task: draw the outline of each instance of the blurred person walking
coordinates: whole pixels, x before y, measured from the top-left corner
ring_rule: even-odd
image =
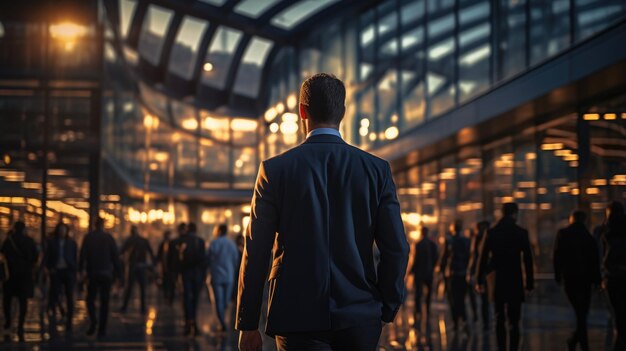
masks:
[[[95,229],[86,235],[83,241],[79,258],[79,272],[86,272],[87,278],[87,293],[86,302],[90,323],[87,331],[87,335],[93,335],[98,327],[98,336],[102,337],[106,336],[110,296],[111,288],[114,280],[120,277],[121,269],[121,264],[118,249],[114,238],[108,233],[104,231],[104,218],[97,218],[94,223]],[[95,300],[99,296],[99,315],[96,314],[96,309]]]
[[[514,203],[505,203],[502,207],[502,217],[494,227],[488,230],[480,254],[477,275],[477,289],[481,292],[485,292],[485,279],[488,273],[495,272],[494,293],[497,342],[499,351],[507,350],[507,321],[509,330],[508,335],[509,351],[516,351],[519,347],[521,310],[522,303],[525,299],[524,289],[530,293],[534,288],[534,273],[532,252],[529,240],[528,231],[516,224],[518,213],[518,206]],[[522,270],[522,259],[524,268],[524,274]]]
[[[124,243],[121,249],[121,255],[125,257],[126,277],[126,283],[123,304],[121,308],[122,313],[126,312],[133,288],[136,282],[139,286],[140,294],[140,309],[142,314],[146,312],[145,293],[147,282],[148,268],[154,265],[155,259],[153,252],[147,239],[140,237],[137,226],[131,226],[131,235]],[[150,258],[150,264],[147,262]]]
[[[459,331],[460,324],[462,321],[464,331],[469,333],[469,327],[467,323],[467,317],[465,301],[467,290],[467,284],[466,277],[470,254],[470,240],[463,235],[463,225],[461,220],[456,219],[450,228],[450,234],[446,241],[441,258],[440,269],[446,280],[446,289],[455,331]]]
[[[34,297],[34,268],[38,259],[38,253],[35,241],[26,234],[26,227],[23,221],[17,221],[3,243],[0,251],[7,262],[9,274],[8,278],[3,285],[3,306],[5,322],[4,326],[5,330],[11,329],[12,315],[12,299],[17,297],[19,304],[19,311],[17,333],[20,342],[24,342],[24,326],[28,303],[28,299]]]
[[[201,293],[204,282],[205,274],[205,241],[196,235],[197,228],[194,223],[189,223],[186,227],[187,230],[176,240],[177,264],[182,279],[183,287],[183,304],[185,319],[185,328],[184,333],[186,336],[199,334],[196,317],[200,291]],[[179,230],[184,228],[179,226]]]
[[[599,286],[601,278],[597,247],[596,242],[586,227],[586,213],[582,211],[574,211],[570,217],[570,225],[558,231],[554,246],[553,262],[556,282],[563,285],[564,291],[574,310],[577,322],[575,331],[567,341],[568,349],[574,351],[579,343],[583,351],[589,351],[587,327],[587,319],[589,312],[591,300],[592,286]]]
[[[433,275],[438,259],[438,249],[436,244],[429,238],[429,228],[422,226],[420,230],[421,235],[420,240],[415,243],[413,248],[413,252],[411,272],[413,274],[415,310],[414,312],[415,326],[419,331],[425,321],[428,331],[430,324],[431,297],[433,286]],[[422,306],[422,296],[425,299]]]
[[[52,318],[56,318],[56,309],[60,304],[60,300],[61,290],[64,290],[67,311],[66,318],[66,333],[72,332],[72,321],[74,310],[74,291],[76,283],[76,278],[78,262],[78,249],[75,240],[69,237],[69,226],[63,223],[58,223],[54,231],[53,237],[48,240],[44,254],[43,263],[49,275],[50,282],[50,286],[48,298],[48,310]]]
[[[473,305],[472,308],[474,315],[474,321],[477,321],[477,312],[475,291],[478,295],[480,302],[481,314],[483,330],[488,330],[490,321],[489,297],[486,288],[484,292],[474,290],[476,283],[476,274],[480,253],[480,251],[490,225],[489,221],[481,221],[476,224],[475,231],[471,238],[470,259],[467,274],[468,290],[470,293],[470,301]]]
[[[210,280],[212,291],[214,298],[214,304],[220,324],[220,331],[224,332],[227,328],[225,321],[225,312],[228,306],[233,289],[235,273],[239,267],[239,254],[235,243],[227,237],[227,227],[224,223],[215,228],[214,235],[215,239],[211,242],[207,252],[207,262],[210,274]]]
[[[606,210],[606,216],[602,240],[604,251],[602,266],[604,275],[603,284],[607,292],[615,323],[615,333],[613,351],[626,351],[626,216],[624,212],[624,207],[621,202],[615,201],[609,204]]]
[[[175,293],[176,283],[176,273],[174,263],[175,256],[173,255],[174,247],[174,241],[171,237],[171,230],[166,230],[163,234],[163,239],[159,245],[156,258],[156,262],[160,268],[161,276],[161,286],[163,294],[168,304],[172,305]]]

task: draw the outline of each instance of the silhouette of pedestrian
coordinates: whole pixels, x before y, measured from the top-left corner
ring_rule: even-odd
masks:
[[[443,251],[440,266],[440,270],[443,274],[446,280],[446,289],[455,331],[459,330],[461,321],[465,332],[469,332],[466,310],[465,299],[467,291],[467,286],[466,277],[469,260],[470,250],[470,240],[463,236],[462,220],[455,220],[450,229],[450,234],[446,241]]]
[[[475,289],[473,288],[476,283],[476,274],[481,248],[486,236],[487,231],[491,224],[487,221],[481,221],[476,224],[475,231],[471,239],[470,260],[467,275],[467,279],[469,286],[468,291],[471,292],[470,296],[470,300],[473,304],[474,321],[476,321],[477,315],[476,300],[474,294]],[[483,330],[488,330],[489,328],[490,316],[489,301],[487,291],[480,292],[477,292],[481,305],[481,314]]]
[[[419,330],[425,320],[428,327],[430,319],[431,296],[433,285],[433,274],[438,258],[438,252],[437,245],[430,239],[428,227],[420,227],[421,236],[419,241],[414,244],[411,272],[414,278],[415,304],[415,325]],[[422,313],[422,297],[424,297],[424,304],[425,314]]]
[[[173,257],[170,252],[174,250],[173,241],[170,237],[172,233],[167,229],[163,234],[164,237],[159,246],[157,253],[156,262],[160,266],[162,287],[163,295],[169,305],[172,305],[175,292],[176,282],[176,275]]]
[[[139,285],[140,293],[141,313],[146,313],[145,292],[147,281],[148,270],[151,264],[154,264],[155,260],[153,252],[149,244],[148,240],[140,236],[136,226],[131,226],[131,236],[124,242],[121,251],[121,255],[126,257],[125,261],[126,265],[126,284],[123,303],[121,310],[122,314],[126,312],[135,282]],[[148,257],[150,260],[150,264],[148,262]]]
[[[226,236],[228,233],[226,225],[223,224],[216,227],[214,234],[215,239],[211,242],[207,252],[207,258],[208,266],[211,276],[211,286],[214,298],[214,304],[220,324],[220,331],[226,331],[225,312],[231,297],[234,284],[235,271],[238,271],[239,258],[239,254],[234,242]]]
[[[176,241],[176,251],[178,254],[178,267],[183,283],[183,303],[185,318],[185,327],[184,334],[187,336],[192,335],[198,335],[199,331],[197,325],[196,316],[199,297],[204,282],[205,272],[205,243],[203,239],[199,238],[196,234],[197,229],[195,223],[189,223],[186,230]]]

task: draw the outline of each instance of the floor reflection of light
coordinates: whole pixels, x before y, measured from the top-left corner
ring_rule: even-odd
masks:
[[[146,335],[152,335],[153,331],[154,322],[156,318],[157,313],[156,312],[156,308],[150,306],[146,323]]]
[[[405,343],[405,348],[408,350],[412,350],[417,349],[417,334],[415,330],[410,328],[408,336]]]
[[[440,315],[439,320],[439,326],[441,338],[441,349],[446,351],[447,347],[447,340],[446,327],[443,315]]]

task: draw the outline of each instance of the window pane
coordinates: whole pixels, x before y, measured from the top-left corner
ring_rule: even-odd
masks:
[[[223,27],[219,27],[214,35],[208,54],[205,61],[205,67],[208,63],[211,69],[203,69],[202,78],[202,82],[219,89],[223,89],[233,57],[235,51],[242,35],[240,31]]]
[[[510,77],[522,71],[526,67],[525,58],[525,45],[526,41],[525,28],[526,24],[525,7],[526,0],[521,0],[514,2],[506,0],[501,0],[499,37],[500,39],[499,47],[501,51],[502,63],[502,80]]]
[[[297,25],[317,12],[340,0],[304,0],[291,6],[271,19],[271,24],[284,29],[290,29]]]
[[[144,19],[140,36],[139,45],[139,53],[144,59],[154,65],[158,65],[163,45],[164,38],[172,16],[172,11],[156,6],[150,5]]]
[[[126,38],[132,19],[137,3],[135,1],[127,0],[120,0],[119,5],[119,16],[120,16],[119,20],[120,28],[119,28],[122,38]]]
[[[193,68],[197,58],[197,51],[200,39],[204,33],[207,26],[207,22],[190,17],[186,17],[182,24],[175,43],[173,46],[169,63],[169,69],[181,77],[186,79],[190,79],[193,73]]]
[[[531,25],[530,23],[531,64],[534,64],[561,51],[569,45],[570,38],[569,7],[569,0],[560,0],[548,2],[537,0],[531,0]]]
[[[235,6],[234,11],[243,15],[255,18],[259,17],[262,13],[269,9],[269,8],[281,0],[246,0],[241,2]]]
[[[243,57],[237,73],[237,76],[234,87],[234,92],[250,97],[256,97],[258,92],[261,76],[262,68],[268,53],[272,46],[273,42],[258,38],[254,38],[249,44]]]

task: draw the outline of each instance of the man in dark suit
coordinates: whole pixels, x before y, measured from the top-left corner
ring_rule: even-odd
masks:
[[[171,234],[170,230],[166,230],[163,234],[164,238],[159,245],[157,253],[155,265],[158,264],[161,269],[162,286],[163,294],[168,304],[172,306],[176,284],[176,276],[171,253],[174,249],[173,244],[174,241],[170,238]]]
[[[413,274],[415,295],[415,325],[419,330],[425,320],[428,327],[430,314],[431,296],[433,281],[433,274],[438,258],[438,251],[437,246],[429,237],[429,231],[427,227],[420,227],[421,236],[419,241],[414,244],[411,272]],[[425,315],[422,314],[422,297],[425,290]]]
[[[554,247],[554,265],[555,279],[559,284],[563,284],[564,290],[576,314],[577,324],[576,330],[567,342],[569,350],[575,350],[579,342],[583,351],[589,350],[587,331],[587,318],[590,306],[592,286],[598,286],[601,281],[601,277],[597,246],[596,242],[585,226],[586,213],[582,211],[574,211],[570,217],[570,225],[560,230],[557,235]]]
[[[465,300],[467,293],[467,285],[466,276],[470,252],[470,240],[463,235],[463,225],[462,220],[458,219],[450,226],[450,234],[446,240],[441,259],[440,266],[440,270],[443,274],[446,280],[446,291],[453,320],[454,330],[458,331],[462,321],[465,333],[469,331],[467,319]]]
[[[474,305],[476,304],[475,297],[473,294],[475,284],[475,276],[477,269],[480,252],[483,242],[486,238],[486,234],[490,226],[489,221],[481,221],[476,224],[476,231],[471,239],[470,260],[467,273],[467,280],[470,287],[467,292],[470,292],[470,302]],[[490,312],[489,309],[488,294],[486,291],[481,292],[477,292],[481,302],[481,310],[483,331],[489,329]],[[476,312],[476,307],[471,308],[474,312],[474,320],[476,321],[477,317]]]
[[[534,287],[533,258],[527,230],[517,225],[518,206],[514,203],[504,203],[502,209],[503,216],[497,224],[487,232],[487,236],[481,250],[477,275],[478,283],[477,287],[480,292],[484,292],[484,283],[486,275],[490,272],[495,272],[494,294],[495,304],[496,327],[498,350],[502,351],[506,350],[507,339],[506,324],[508,319],[510,351],[518,351],[519,343],[519,324],[521,317],[521,305],[525,298],[524,289],[530,292]],[[521,267],[522,258],[524,263],[524,274]]]
[[[205,262],[205,241],[196,234],[197,228],[195,223],[189,223],[186,227],[186,232],[181,233],[180,237],[176,240],[175,245],[176,251],[178,255],[177,264],[182,280],[183,286],[183,304],[185,319],[185,328],[184,333],[186,336],[193,335],[198,335],[199,331],[197,324],[196,318],[199,295],[202,290],[204,282],[206,265]]]
[[[251,220],[246,232],[245,247],[240,271],[236,328],[241,331],[239,346],[242,351],[261,350],[262,342],[258,327],[264,287],[271,257],[272,261],[269,277],[269,303],[266,334],[276,337],[278,350],[376,350],[383,323],[392,322],[404,299],[405,291],[404,281],[409,249],[405,235],[394,183],[388,163],[344,142],[337,130],[345,111],[345,86],[334,76],[322,73],[314,75],[303,83],[300,93],[300,115],[309,133],[304,143],[282,154],[261,163],[252,200]],[[373,249],[374,242],[380,251],[380,264],[374,266]]]
[[[147,239],[140,237],[137,226],[132,225],[131,228],[131,235],[124,243],[121,249],[121,255],[125,256],[126,272],[126,284],[121,312],[125,313],[127,309],[135,282],[139,285],[140,295],[140,309],[142,314],[146,312],[145,293],[148,276],[148,269],[150,266],[148,263],[148,257],[152,265],[155,261],[153,252]]]
[[[65,223],[58,223],[54,232],[54,237],[48,240],[44,256],[44,264],[50,276],[50,289],[48,301],[48,310],[53,313],[50,315],[54,318],[54,310],[59,302],[61,287],[65,290],[67,310],[66,323],[66,331],[71,333],[74,307],[74,302],[73,298],[76,279],[77,265],[77,246],[75,241],[68,236],[69,228]]]
[[[112,284],[115,278],[119,278],[121,270],[121,265],[117,246],[113,237],[104,231],[104,220],[98,217],[95,222],[95,230],[87,234],[83,240],[79,260],[79,272],[86,271],[88,281],[87,288],[86,304],[90,321],[90,325],[86,335],[94,335],[98,326],[98,337],[104,337],[106,333],[110,295]],[[99,319],[96,314],[95,300],[99,294]]]

